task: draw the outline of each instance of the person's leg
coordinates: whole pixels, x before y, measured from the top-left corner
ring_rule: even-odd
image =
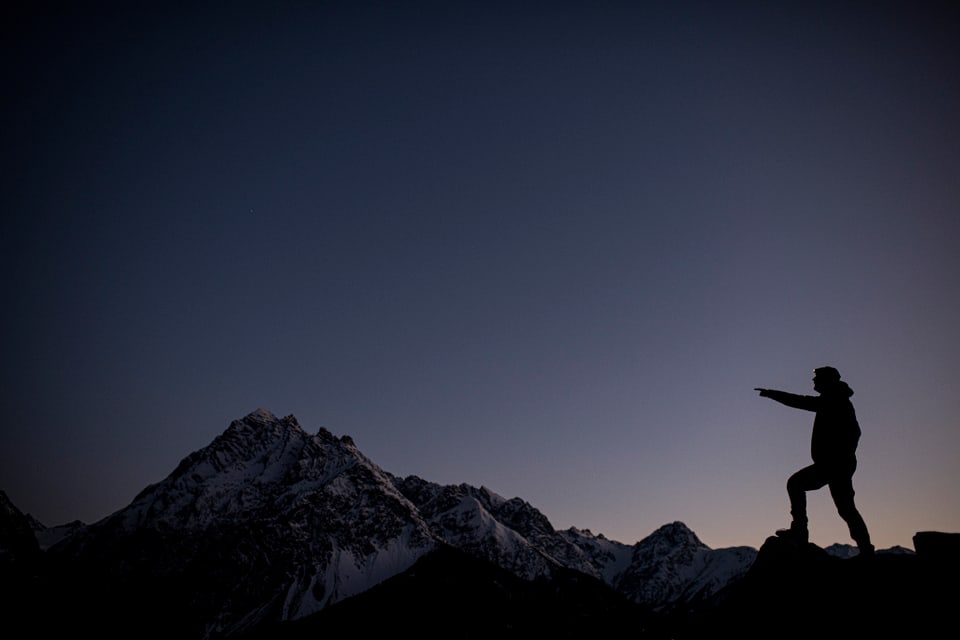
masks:
[[[790,503],[790,509],[792,520],[790,532],[804,541],[808,539],[808,522],[806,508],[806,492],[819,489],[826,485],[828,480],[826,474],[816,465],[810,465],[791,475],[787,482],[787,490]]]
[[[832,479],[829,485],[831,494],[839,514],[848,526],[851,538],[856,542],[861,554],[872,554],[874,550],[867,527],[863,518],[856,507],[854,497],[855,493],[852,484],[852,473],[843,473]]]

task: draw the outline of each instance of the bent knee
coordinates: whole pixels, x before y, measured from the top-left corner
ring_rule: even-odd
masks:
[[[789,477],[786,483],[787,491],[801,491],[806,489],[805,484],[802,478],[798,474],[794,474]]]

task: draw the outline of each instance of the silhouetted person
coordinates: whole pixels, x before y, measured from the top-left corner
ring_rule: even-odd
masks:
[[[805,396],[771,389],[757,388],[761,397],[766,397],[791,407],[815,412],[811,445],[812,464],[794,473],[788,480],[787,485],[792,521],[789,529],[777,531],[777,535],[791,537],[804,543],[808,541],[806,502],[806,492],[828,486],[839,514],[847,524],[851,536],[858,546],[861,556],[875,552],[866,525],[855,505],[852,479],[857,465],[856,450],[861,432],[850,397],[854,392],[841,378],[839,372],[834,367],[822,367],[814,370],[813,387],[820,396]]]

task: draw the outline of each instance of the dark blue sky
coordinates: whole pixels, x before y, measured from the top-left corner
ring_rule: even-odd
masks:
[[[803,3],[786,10],[767,3],[276,3],[151,3],[151,9],[13,10],[4,28],[3,347],[0,489],[46,524],[106,517],[240,417],[259,407],[346,435],[386,470],[444,483],[469,482],[530,501],[559,528],[578,525],[632,543],[667,521],[684,520],[710,545],[758,544],[788,519],[784,484],[789,473],[808,463],[810,416],[755,397],[757,385],[811,394],[811,368],[833,363],[851,384],[863,428],[857,498],[879,546],[908,545],[918,529],[960,530],[958,401],[960,301],[960,121],[959,11],[950,3]],[[812,498],[812,538],[825,544],[849,539],[825,492]]]

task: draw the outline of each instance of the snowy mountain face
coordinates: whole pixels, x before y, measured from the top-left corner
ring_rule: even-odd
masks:
[[[600,553],[604,580],[633,601],[658,612],[670,611],[703,601],[746,573],[756,556],[756,550],[749,547],[739,547],[713,550],[702,543],[692,531],[679,521],[661,527],[645,539],[630,547],[602,539],[591,542],[589,537],[581,536],[584,545],[590,545]]]
[[[559,566],[575,569],[598,577],[595,567],[578,547],[554,529],[546,517],[535,508],[518,498],[506,499],[485,488],[475,488],[465,484],[442,486],[427,482],[415,476],[395,480],[398,487],[416,506],[429,524],[434,535],[445,543],[502,567],[521,578],[530,579],[551,576],[554,569]]]
[[[435,548],[436,540],[412,504],[399,493],[385,473],[363,456],[348,438],[338,439],[325,430],[309,436],[292,417],[280,419],[260,410],[233,424],[209,446],[186,457],[170,476],[140,493],[131,505],[53,547],[56,552],[131,578],[156,576],[186,576],[211,609],[204,635],[228,635],[267,619],[293,619],[310,614],[409,568],[418,558]],[[115,552],[135,544],[138,550],[135,561]]]
[[[158,607],[171,613],[170,626],[201,638],[227,637],[253,628],[265,621],[299,620],[359,593],[409,569],[417,560],[442,547],[451,547],[501,568],[523,580],[548,579],[571,570],[599,579],[631,600],[653,610],[668,610],[705,598],[745,573],[757,552],[749,548],[711,550],[681,523],[668,524],[632,547],[583,530],[556,531],[542,513],[519,498],[506,499],[483,487],[435,484],[411,475],[403,479],[390,475],[364,456],[349,437],[337,438],[324,428],[310,436],[292,416],[281,419],[260,409],[232,424],[208,446],[186,457],[166,479],[143,490],[129,506],[90,526],[76,528],[57,545],[49,531],[50,553],[71,568],[64,583],[80,586],[93,574],[132,617],[152,616]]]
[[[591,566],[595,568],[597,577],[612,586],[618,585],[621,577],[631,562],[633,555],[633,548],[623,543],[607,539],[601,534],[594,535],[589,529],[582,530],[575,528],[571,528],[561,533],[569,542],[579,548],[586,556]]]

